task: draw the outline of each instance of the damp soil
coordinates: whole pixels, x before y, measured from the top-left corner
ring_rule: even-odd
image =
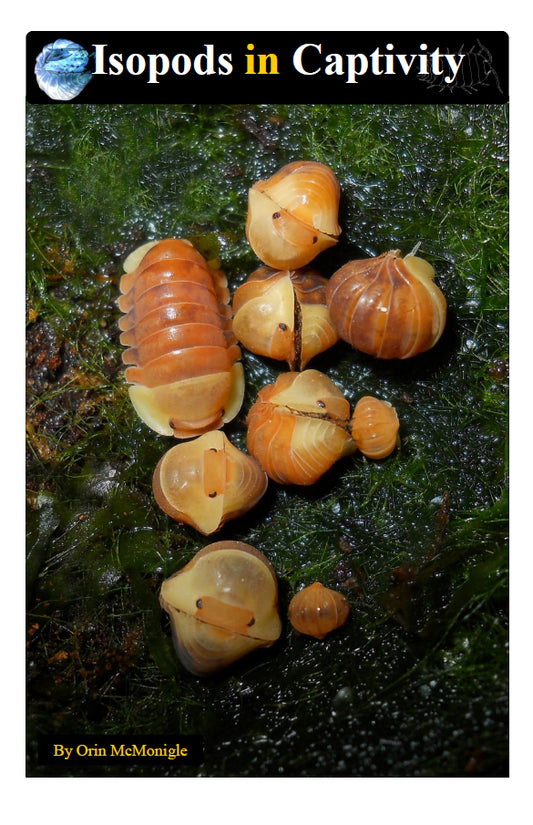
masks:
[[[508,351],[508,127],[506,107],[444,104],[431,106],[223,105],[115,106],[27,106],[27,417],[28,775],[261,777],[506,776],[508,771],[508,523],[507,519]],[[218,256],[232,291],[259,265],[244,236],[248,187],[286,163],[303,157],[327,163],[336,172],[341,188],[340,243],[314,262],[327,278],[347,260],[420,245],[419,253],[433,264],[449,306],[447,329],[434,349],[407,362],[379,362],[340,343],[309,364],[329,374],[353,405],[365,393],[379,396],[395,405],[401,423],[399,449],[385,461],[372,462],[357,453],[340,461],[312,489],[271,485],[255,510],[224,527],[216,537],[246,541],[266,553],[277,573],[284,626],[280,640],[214,677],[199,679],[184,671],[174,655],[168,622],[157,601],[160,584],[209,542],[191,528],[177,525],[156,507],[151,490],[152,469],[170,444],[135,418],[124,383],[116,301],[122,260],[140,242],[169,236],[190,238],[208,257]],[[201,766],[49,767],[38,763],[37,738],[47,735],[201,734],[206,756]],[[299,635],[286,621],[287,604],[295,591],[317,580],[344,593],[352,608],[347,624],[321,642]],[[245,417],[259,389],[285,370],[284,365],[242,352],[247,386],[242,412],[224,430],[237,447],[246,448]]]

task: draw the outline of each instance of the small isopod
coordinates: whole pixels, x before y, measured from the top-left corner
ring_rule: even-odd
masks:
[[[396,447],[398,439],[399,423],[396,411],[390,403],[370,396],[364,396],[357,403],[352,418],[351,429],[353,438],[359,451],[369,458],[376,459],[381,459],[390,455]]]
[[[328,282],[326,294],[331,316],[341,338],[362,352],[384,359],[405,359],[427,351],[437,343],[445,328],[447,309],[446,299],[434,282],[435,271],[427,261],[413,254],[402,257],[399,250],[393,250],[375,258],[350,261],[338,270]]]
[[[267,180],[257,182],[249,191],[248,210],[246,233],[249,242],[259,259],[268,266],[282,270],[304,267],[322,251],[336,244],[341,231],[338,221],[340,189],[336,176],[328,166],[314,161],[297,161],[286,165]]]
[[[210,545],[199,551],[187,565],[164,582],[161,589],[160,602],[170,619],[175,647],[179,659],[185,668],[197,676],[206,676],[225,668],[257,648],[272,646],[281,634],[281,623],[278,607],[278,592],[276,574],[266,556],[255,548],[242,542],[221,541]]]
[[[320,582],[316,582],[297,593],[290,602],[288,612],[290,622],[297,631],[303,634],[312,636],[321,640],[329,633],[343,625],[347,620],[350,610],[347,600],[338,592],[325,587]]]
[[[224,523],[245,513],[257,503],[266,491],[268,480],[266,474],[257,461],[236,448],[221,431],[212,431],[192,440],[173,446],[160,460],[153,475],[153,489],[155,498],[160,507],[175,520],[192,526],[205,535],[218,531]]]
[[[265,267],[261,267],[249,276],[246,282],[236,290],[233,300],[233,330],[238,341],[255,354],[287,361],[291,370],[296,371],[302,370],[313,357],[327,349],[337,342],[339,337],[331,320],[325,297],[327,280],[314,270],[310,269],[280,271]]]
[[[123,355],[124,363],[130,365],[125,373],[133,406],[143,421],[159,434],[187,438],[218,428],[236,415],[242,403],[244,391],[244,379],[239,348],[231,328],[231,313],[226,278],[220,271],[211,268],[199,252],[186,240],[169,239],[153,244],[148,244],[128,257],[125,263],[126,272],[120,282],[121,296],[117,304],[124,314],[119,323],[122,334],[119,340],[128,348]]]

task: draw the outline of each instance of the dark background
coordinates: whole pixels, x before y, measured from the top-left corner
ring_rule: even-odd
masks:
[[[269,776],[503,777],[508,771],[507,385],[508,373],[508,115],[507,106],[446,103],[438,105],[204,104],[27,106],[27,232],[28,770],[30,775]],[[408,362],[378,362],[340,343],[311,363],[336,382],[352,405],[364,394],[378,395],[397,407],[401,447],[385,461],[372,462],[357,454],[341,461],[309,490],[273,485],[252,513],[225,526],[215,538],[245,540],[267,554],[278,576],[283,633],[275,647],[255,653],[224,674],[201,680],[184,671],[174,656],[168,622],[157,600],[162,580],[182,567],[209,540],[171,521],[153,502],[152,469],[170,444],[139,421],[131,408],[123,376],[116,301],[123,260],[131,249],[147,240],[169,236],[188,237],[208,256],[218,255],[233,292],[258,263],[244,236],[248,187],[289,161],[304,157],[328,163],[337,174],[342,191],[339,244],[314,262],[326,277],[348,260],[399,248],[405,253],[421,242],[420,254],[433,264],[450,309],[445,333],[435,349]],[[202,735],[205,757],[202,766],[54,767],[38,763],[39,736],[174,735]],[[322,642],[297,635],[286,621],[287,602],[298,589],[317,580],[344,593],[352,607],[349,622]],[[243,351],[247,395],[240,415],[224,430],[236,445],[246,450],[246,415],[259,389],[286,368]]]

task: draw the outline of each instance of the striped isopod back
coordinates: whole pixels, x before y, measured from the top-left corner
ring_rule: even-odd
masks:
[[[316,582],[297,593],[290,602],[288,612],[290,622],[298,632],[322,640],[327,634],[343,625],[347,620],[350,610],[348,602],[342,594],[325,587],[320,582]]]
[[[435,272],[432,266],[422,258],[412,254],[402,257],[399,250],[393,250],[373,259],[350,261],[333,274],[326,288],[326,297],[333,322],[341,338],[360,351],[384,359],[406,359],[427,351],[440,339],[446,324],[447,304],[444,295],[434,282]]]
[[[351,426],[352,436],[360,452],[368,458],[381,459],[390,455],[394,450],[398,442],[399,420],[395,409],[390,403],[371,396],[364,396],[358,402],[353,413]]]
[[[220,427],[236,415],[243,401],[244,381],[239,349],[231,328],[231,313],[226,279],[223,273],[210,267],[202,256],[187,240],[168,239],[141,247],[125,261],[125,273],[120,282],[121,296],[117,304],[124,314],[119,323],[122,333],[119,341],[128,348],[122,358],[127,367],[125,374],[133,406],[143,421],[156,432],[181,438],[189,438]]]

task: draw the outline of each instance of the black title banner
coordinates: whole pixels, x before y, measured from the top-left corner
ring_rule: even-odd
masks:
[[[508,100],[508,35],[504,32],[326,32],[55,32],[30,32],[27,37],[27,100],[31,103],[187,103],[223,101],[230,103],[244,102],[401,103],[502,103]]]

